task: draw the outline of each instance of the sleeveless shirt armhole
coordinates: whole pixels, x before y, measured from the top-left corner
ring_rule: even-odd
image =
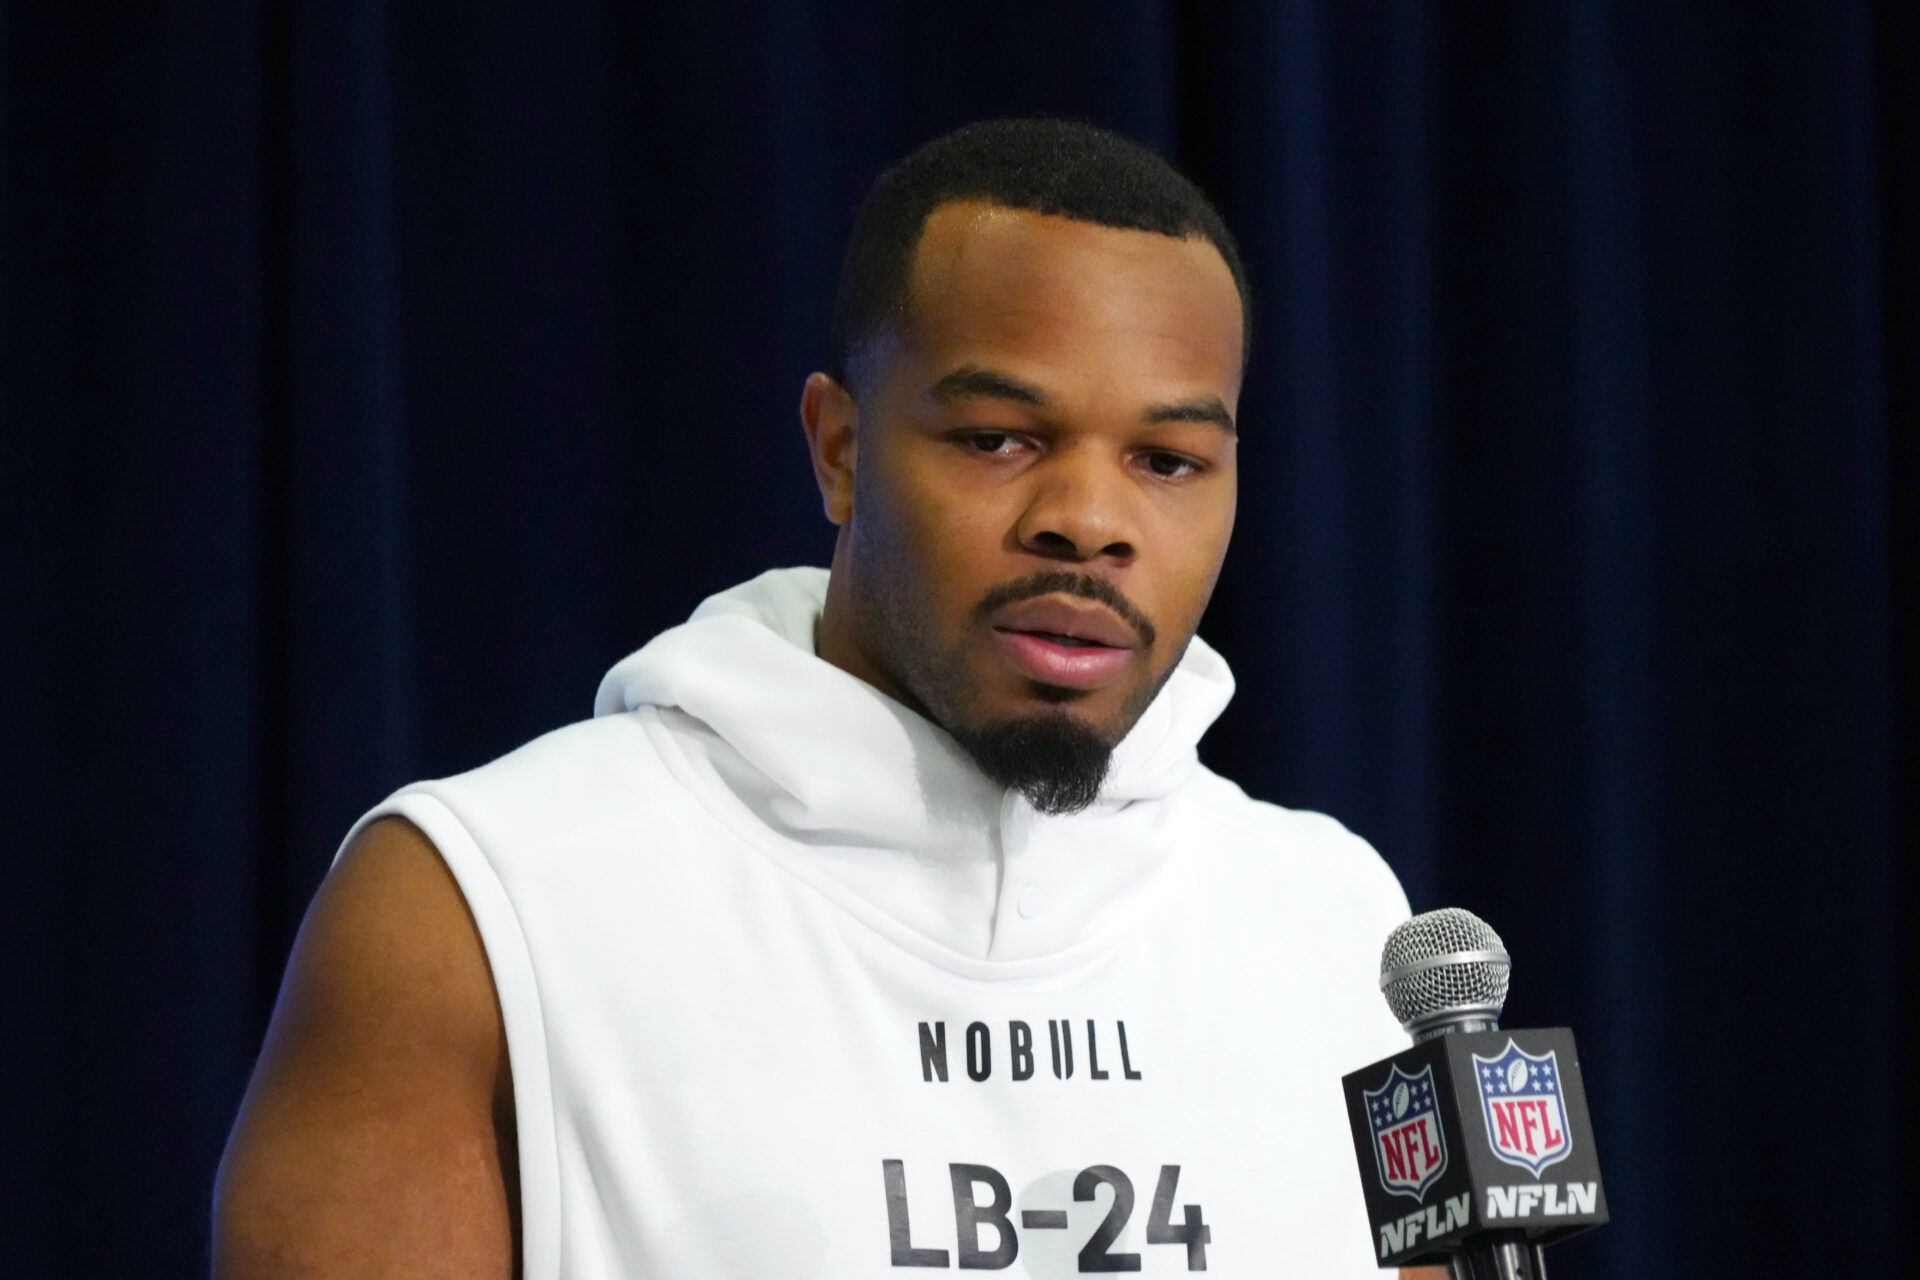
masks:
[[[343,841],[342,851],[366,824],[381,816],[403,816],[423,832],[449,868],[473,916],[486,953],[503,1018],[511,1066],[516,1117],[524,1280],[557,1280],[559,1275],[561,1212],[557,1139],[542,1007],[529,947],[503,884],[462,821],[444,801],[424,789],[406,789],[390,797],[361,817]]]

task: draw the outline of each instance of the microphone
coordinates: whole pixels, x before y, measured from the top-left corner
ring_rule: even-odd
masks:
[[[1443,908],[1410,918],[1390,932],[1382,951],[1380,987],[1392,1013],[1417,1043],[1444,1033],[1494,1029],[1506,998],[1512,962],[1495,930],[1470,912],[1457,908]]]
[[[1412,1047],[1342,1078],[1379,1266],[1445,1264],[1456,1280],[1545,1280],[1544,1246],[1609,1220],[1575,1045],[1569,1029],[1501,1030],[1498,1023],[1508,990],[1512,962],[1498,934],[1476,915],[1456,907],[1415,916],[1394,929],[1383,947],[1380,985],[1391,1011],[1413,1039]]]

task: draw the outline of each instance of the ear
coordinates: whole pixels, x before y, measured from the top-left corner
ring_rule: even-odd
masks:
[[[859,409],[852,393],[828,375],[817,371],[807,378],[800,403],[800,414],[826,516],[835,525],[845,525],[852,517]]]

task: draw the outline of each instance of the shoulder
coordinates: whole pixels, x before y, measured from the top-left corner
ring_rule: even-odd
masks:
[[[650,707],[641,711],[602,716],[558,727],[474,768],[440,778],[412,783],[388,798],[389,807],[409,798],[448,810],[479,839],[485,829],[503,835],[532,829],[547,843],[564,831],[583,832],[621,819],[652,814],[685,799],[686,788],[661,713]]]
[[[1335,818],[1322,812],[1291,808],[1251,797],[1237,784],[1200,765],[1182,794],[1195,821],[1214,830],[1218,838],[1203,843],[1213,856],[1238,862],[1247,874],[1296,880],[1304,878],[1390,924],[1407,917],[1407,899],[1395,873],[1372,845]]]
[[[1198,875],[1191,878],[1211,894],[1218,921],[1239,921],[1270,948],[1265,961],[1297,975],[1298,991],[1317,990],[1322,1000],[1313,1016],[1329,1038],[1324,1044],[1349,1066],[1404,1048],[1406,1039],[1377,993],[1378,960],[1384,939],[1409,915],[1408,899],[1391,867],[1367,841],[1330,815],[1252,799],[1237,785],[1203,768],[1188,788]]]
[[[653,709],[577,721],[555,728],[481,765],[441,781],[466,792],[506,798],[531,795],[552,796],[557,788],[569,796],[601,792],[615,780],[630,782],[661,772],[662,758]]]

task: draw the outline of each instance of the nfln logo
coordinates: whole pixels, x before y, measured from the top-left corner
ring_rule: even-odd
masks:
[[[1381,1187],[1390,1193],[1409,1196],[1419,1201],[1445,1170],[1448,1156],[1438,1114],[1432,1067],[1428,1066],[1412,1076],[1404,1073],[1396,1061],[1380,1087],[1363,1093]]]
[[[1506,1050],[1493,1058],[1472,1055],[1491,1149],[1500,1160],[1529,1170],[1537,1177],[1545,1168],[1566,1158],[1571,1150],[1571,1138],[1555,1052],[1532,1056],[1509,1040]]]

